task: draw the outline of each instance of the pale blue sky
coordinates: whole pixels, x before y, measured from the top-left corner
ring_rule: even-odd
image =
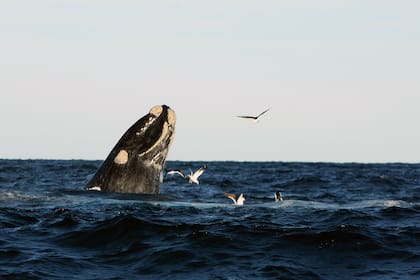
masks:
[[[168,104],[177,114],[176,137],[169,154],[169,160],[245,160],[367,162],[420,162],[420,109],[420,1],[357,0],[325,1],[308,0],[264,1],[123,1],[40,0],[36,1],[0,0],[0,117],[1,133],[0,158],[104,159],[124,131],[156,104]],[[269,107],[273,107],[257,125],[237,118],[239,114],[257,114]]]

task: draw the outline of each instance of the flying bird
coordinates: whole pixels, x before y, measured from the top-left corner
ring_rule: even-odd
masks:
[[[196,183],[194,184],[199,184],[198,178],[204,173],[207,168],[205,165],[201,167],[196,171],[194,173],[190,168],[190,175],[188,175],[189,180],[189,184]]]
[[[231,199],[235,205],[242,205],[244,204],[245,198],[242,193],[241,193],[239,197],[237,198],[235,194],[231,193],[226,193],[225,196],[226,197]]]
[[[281,192],[278,191],[274,193],[274,196],[275,202],[279,202],[283,201],[283,200]]]
[[[242,116],[238,116],[236,117],[242,118],[254,120],[256,123],[260,117],[271,109],[272,108],[269,108],[267,109],[258,115],[256,116],[246,116],[248,115]]]
[[[203,165],[205,166],[200,167],[197,171],[193,172],[190,168],[190,173],[189,175],[185,175],[182,171],[177,169],[175,170],[171,170],[166,173],[169,175],[178,175],[182,177],[183,179],[187,179],[188,178],[190,184],[195,183],[195,184],[199,184],[198,178],[202,175],[207,168],[207,166]]]

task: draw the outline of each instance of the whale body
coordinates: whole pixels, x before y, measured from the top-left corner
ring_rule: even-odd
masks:
[[[169,149],[174,137],[176,117],[174,111],[169,107],[165,105],[159,105],[153,107],[150,112],[141,118],[127,130],[111,151],[90,181],[86,184],[86,189],[91,190],[110,192],[131,193],[158,194],[161,174]]]

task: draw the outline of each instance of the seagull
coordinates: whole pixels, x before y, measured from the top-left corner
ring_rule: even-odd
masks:
[[[189,184],[196,183],[194,184],[199,184],[198,178],[202,175],[207,168],[207,166],[203,165],[205,166],[200,167],[198,170],[193,173],[191,169],[190,170],[190,175],[188,175],[189,180]]]
[[[260,117],[271,109],[272,108],[269,108],[267,109],[258,115],[256,116],[236,116],[240,118],[250,119],[254,120],[256,123]]]
[[[283,201],[283,200],[281,192],[278,191],[274,193],[274,196],[275,202],[279,202]]]
[[[226,197],[231,199],[235,205],[243,205],[245,200],[245,198],[242,193],[241,193],[239,197],[237,198],[235,194],[231,193],[226,193],[225,195]]]
[[[202,175],[207,168],[207,166],[203,165],[205,166],[200,167],[197,171],[193,172],[190,168],[190,173],[189,175],[185,175],[182,171],[178,169],[174,170],[171,170],[166,173],[169,175],[178,175],[182,177],[183,179],[187,179],[188,178],[190,184],[195,183],[195,184],[199,184],[198,178]]]

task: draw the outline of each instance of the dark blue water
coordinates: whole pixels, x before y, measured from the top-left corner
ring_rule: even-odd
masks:
[[[420,279],[420,164],[348,164],[268,162],[260,163],[218,162],[167,162],[167,168],[196,169],[203,163],[209,167],[200,179],[200,185],[189,185],[179,177],[166,177],[159,196],[112,194],[83,191],[84,185],[99,165],[98,161],[0,160],[0,279],[295,279]],[[244,206],[236,206],[223,194],[227,192],[244,193],[246,201]],[[272,196],[275,191],[283,192],[284,201],[276,204]]]

